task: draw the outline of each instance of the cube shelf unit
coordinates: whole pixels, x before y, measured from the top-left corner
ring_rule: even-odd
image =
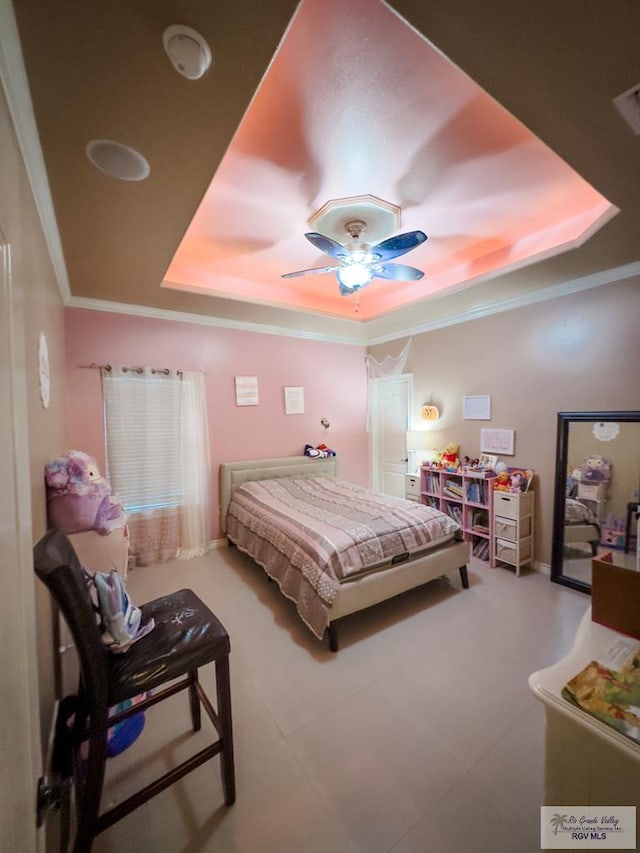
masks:
[[[470,545],[470,553],[478,559],[485,561],[492,567],[494,563],[493,534],[493,486],[496,476],[470,472],[456,473],[424,467],[421,470],[420,493],[421,503],[436,507],[457,521],[462,530],[464,538]]]

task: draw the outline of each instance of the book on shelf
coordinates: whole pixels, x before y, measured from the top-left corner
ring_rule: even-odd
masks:
[[[460,480],[446,479],[444,486],[444,493],[449,496],[462,500],[464,495],[464,492],[462,484]]]
[[[485,560],[489,558],[489,553],[490,543],[488,539],[477,539],[473,542],[472,549],[472,555],[478,559]]]
[[[484,504],[486,503],[486,499],[485,480],[475,480],[467,484],[467,501],[475,503]]]
[[[450,504],[446,504],[446,511],[448,515],[462,527],[462,510],[460,506]]]
[[[584,711],[637,743],[640,743],[640,648],[637,641],[627,637],[619,637],[601,660],[593,660],[564,686],[561,692],[563,697]]]
[[[426,473],[425,482],[425,487],[427,491],[435,493],[439,493],[439,478],[437,474]]]
[[[490,533],[488,512],[485,510],[474,510],[471,514],[471,528],[475,531],[486,534]]]

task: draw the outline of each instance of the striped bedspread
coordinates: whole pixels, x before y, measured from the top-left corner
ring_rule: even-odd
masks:
[[[300,616],[315,635],[321,638],[330,620],[330,608],[338,593],[340,584],[378,566],[387,565],[393,557],[407,553],[414,555],[451,540],[459,529],[455,521],[436,509],[402,499],[382,495],[348,482],[324,477],[311,478],[287,478],[246,482],[234,491],[228,511],[227,530],[230,539],[264,568],[279,585],[283,594],[295,602]]]

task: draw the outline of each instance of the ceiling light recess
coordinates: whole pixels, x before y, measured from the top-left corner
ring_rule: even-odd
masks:
[[[123,181],[140,181],[146,179],[150,173],[150,166],[145,157],[136,150],[124,144],[108,139],[94,139],[88,143],[85,150],[88,158],[95,167],[106,174]]]
[[[163,32],[163,44],[170,61],[178,72],[187,79],[196,80],[203,76],[210,66],[212,61],[212,56],[209,46],[203,37],[193,29],[184,25],[171,25]]]

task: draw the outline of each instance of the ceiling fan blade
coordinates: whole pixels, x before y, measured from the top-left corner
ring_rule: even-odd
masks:
[[[419,280],[424,276],[424,272],[413,267],[403,264],[398,264],[390,263],[373,267],[374,273],[376,277],[398,281],[415,281]]]
[[[337,259],[345,258],[346,254],[344,246],[331,239],[317,232],[310,232],[305,234],[305,237],[319,250]]]
[[[379,255],[382,262],[399,256],[415,248],[419,245],[427,240],[427,235],[421,231],[413,231],[404,233],[387,239],[371,247],[372,254]]]
[[[335,271],[341,268],[336,266],[329,266],[321,268],[314,268],[288,273],[281,276],[283,278],[292,278],[299,277],[307,275],[316,274],[323,274],[329,272]]]

